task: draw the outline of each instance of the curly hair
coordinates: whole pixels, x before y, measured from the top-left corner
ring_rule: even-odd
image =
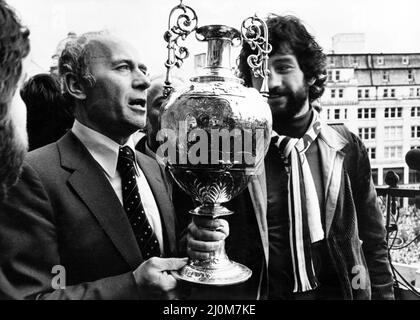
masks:
[[[4,117],[8,110],[8,104],[14,93],[22,72],[22,60],[28,55],[30,50],[29,33],[30,33],[28,29],[22,26],[14,11],[2,0],[0,0],[0,120]]]
[[[29,30],[22,26],[14,11],[7,5],[5,1],[0,0],[0,202],[6,197],[8,188],[14,184],[17,180],[26,150],[26,146],[21,140],[17,138],[16,129],[9,113],[12,98],[14,94],[22,72],[22,60],[28,55],[30,50],[29,35]]]
[[[60,56],[58,66],[59,75],[60,75],[62,83],[65,84],[65,78],[68,74],[72,74],[80,81],[89,87],[93,87],[95,83],[95,79],[89,70],[90,52],[88,45],[93,38],[109,33],[106,31],[100,31],[96,32],[90,32],[83,34],[71,41],[67,42],[65,47]],[[66,99],[73,100],[73,97],[68,92],[68,88],[63,84],[63,93]]]
[[[296,56],[298,63],[304,74],[306,80],[315,79],[315,83],[309,87],[309,99],[311,103],[322,95],[324,91],[326,79],[326,56],[320,46],[298,18],[293,16],[282,16],[270,14],[266,21],[268,29],[268,36],[272,49],[270,56],[279,52],[290,52]],[[246,86],[252,86],[252,77],[250,67],[248,66],[247,59],[250,54],[257,53],[249,47],[248,43],[244,43],[238,59],[238,66],[239,76],[243,79]]]

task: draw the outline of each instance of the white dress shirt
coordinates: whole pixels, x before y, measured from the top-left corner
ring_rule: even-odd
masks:
[[[120,145],[111,139],[100,133],[91,129],[75,120],[71,130],[87,149],[100,166],[115,192],[122,205],[123,201],[121,181],[121,177],[117,169],[118,158]],[[135,164],[136,173],[136,178],[141,200],[148,220],[156,235],[159,242],[161,253],[164,254],[163,241],[162,226],[158,208],[152,192],[145,176],[138,165],[136,159]],[[136,158],[135,145],[132,137],[130,137],[124,146],[128,146],[133,150]]]

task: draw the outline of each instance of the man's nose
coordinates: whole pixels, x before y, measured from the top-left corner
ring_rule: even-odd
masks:
[[[149,76],[142,71],[140,70],[138,70],[133,73],[133,79],[132,84],[133,88],[144,90],[145,90],[150,87],[151,84]]]
[[[283,85],[283,79],[282,75],[276,73],[272,71],[271,71],[269,76],[268,79],[268,84],[269,88],[280,87],[284,86]]]

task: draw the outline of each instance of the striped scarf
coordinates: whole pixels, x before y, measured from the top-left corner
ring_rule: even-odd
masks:
[[[317,137],[321,129],[321,124],[318,112],[314,111],[312,121],[306,133],[299,139],[279,135],[273,130],[272,141],[278,148],[283,158],[287,160],[290,164],[288,188],[288,210],[290,225],[289,233],[294,275],[294,287],[293,292],[303,292],[315,289],[318,285],[314,269],[311,253],[311,243],[324,239],[324,232],[322,227],[320,210],[317,193],[310,168],[305,153]]]

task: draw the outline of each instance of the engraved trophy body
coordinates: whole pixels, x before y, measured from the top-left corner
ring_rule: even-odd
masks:
[[[243,86],[243,81],[235,76],[231,67],[230,51],[235,42],[240,43],[243,38],[238,30],[224,25],[208,25],[194,29],[198,40],[208,42],[207,63],[203,74],[191,79],[190,85],[178,91],[167,90],[168,97],[161,109],[161,130],[157,138],[162,142],[157,154],[167,166],[175,182],[200,205],[189,213],[213,219],[234,213],[221,205],[229,201],[245,189],[251,177],[261,173],[263,162],[270,142],[272,121],[270,109],[264,97],[256,89]],[[221,286],[245,282],[251,275],[251,270],[244,265],[231,261],[226,254],[223,244],[209,260],[191,260],[184,268],[174,273],[177,278],[196,283]],[[261,75],[266,75],[266,61],[261,54],[259,58],[260,67],[259,71]],[[167,33],[165,37],[169,50],[174,50],[174,36]],[[168,59],[166,66],[168,67],[167,88],[170,88],[169,72],[171,65],[180,64]],[[180,52],[187,56],[189,51],[181,48]],[[184,17],[188,27],[192,22]],[[190,9],[181,4],[182,10]],[[258,27],[253,30],[261,31]]]

